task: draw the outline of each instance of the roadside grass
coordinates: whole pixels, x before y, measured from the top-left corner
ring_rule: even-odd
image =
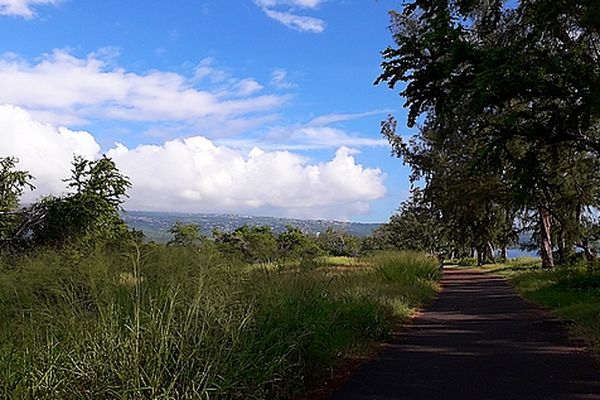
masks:
[[[418,253],[384,253],[365,260],[326,259],[331,268],[253,268],[225,257],[216,252],[154,245],[117,252],[96,251],[83,257],[75,250],[46,250],[34,255],[0,260],[0,397],[26,399],[274,399],[292,398],[319,380],[325,371],[343,357],[391,334],[411,312],[435,296],[439,274],[436,261]],[[346,268],[335,270],[335,262],[343,263]]]
[[[527,299],[550,309],[559,317],[570,323],[569,327],[574,335],[584,338],[589,344],[594,353],[600,356],[600,271],[590,271],[583,266],[557,267],[553,269],[541,269],[539,263],[530,262],[516,262],[512,264],[501,266],[496,265],[483,267],[484,270],[507,277],[521,295]]]

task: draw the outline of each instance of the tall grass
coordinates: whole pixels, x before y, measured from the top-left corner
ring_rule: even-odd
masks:
[[[148,245],[118,254],[98,250],[82,258],[77,252],[47,250],[35,255],[0,262],[0,396],[5,398],[44,399],[245,399],[290,398],[317,380],[324,369],[341,356],[366,343],[386,337],[411,310],[431,298],[435,294],[437,273],[436,262],[418,254],[380,254],[369,260],[373,267],[333,272],[326,269],[288,271],[251,269],[216,252]]]

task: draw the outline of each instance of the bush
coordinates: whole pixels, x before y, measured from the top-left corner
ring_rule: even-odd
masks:
[[[464,258],[460,258],[457,263],[460,266],[476,266],[477,264],[477,260],[476,258],[468,257],[462,257]]]

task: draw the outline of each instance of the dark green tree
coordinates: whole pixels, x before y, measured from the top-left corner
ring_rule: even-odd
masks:
[[[231,232],[225,232],[217,230],[213,230],[213,237],[219,249],[223,252],[248,262],[269,262],[274,260],[277,256],[277,241],[270,226],[252,226],[244,225]]]
[[[285,231],[281,233],[277,236],[277,245],[279,256],[284,259],[311,259],[322,253],[314,238],[304,233],[298,228],[294,226],[288,225]]]
[[[169,230],[169,232],[172,236],[172,239],[166,245],[173,246],[177,246],[198,247],[207,239],[200,232],[200,226],[196,224],[188,224],[177,221]]]
[[[328,227],[325,232],[320,233],[317,238],[317,243],[321,249],[330,255],[335,256],[339,256],[356,257],[360,251],[360,241],[356,237],[341,231],[337,230],[332,227]]]
[[[34,177],[25,171],[15,169],[18,161],[15,157],[5,157],[0,159],[0,242],[4,242],[13,238],[14,232],[22,215],[16,212],[20,199],[26,189],[35,189],[31,182]]]
[[[515,8],[500,0],[415,0],[407,3],[402,12],[393,12],[391,29],[397,46],[384,50],[383,72],[377,82],[387,82],[392,89],[400,82],[406,83],[401,93],[409,110],[408,125],[420,129],[413,146],[409,146],[396,135],[394,120],[387,121],[383,130],[398,154],[426,179],[426,190],[430,189],[431,179],[443,175],[430,163],[451,157],[450,173],[461,172],[468,163],[476,179],[491,177],[509,190],[511,199],[475,199],[476,210],[487,209],[493,217],[496,209],[519,210],[537,215],[537,235],[544,267],[553,266],[553,226],[556,222],[557,202],[562,192],[555,166],[565,162],[563,149],[575,149],[581,153],[600,154],[599,104],[600,84],[598,1],[540,0],[518,2]],[[481,227],[494,222],[495,217],[477,223]],[[473,237],[484,237],[473,230]],[[465,161],[457,163],[463,152]],[[432,156],[429,161],[420,155]],[[460,187],[466,187],[461,178]]]
[[[373,235],[380,248],[385,249],[410,250],[423,251],[434,255],[446,252],[450,246],[447,237],[445,227],[442,222],[440,212],[425,201],[421,189],[412,189],[410,198],[401,205],[397,213],[391,216],[389,222],[376,229]]]
[[[58,197],[50,196],[43,199],[33,206],[29,213],[31,217],[29,224],[33,241],[38,244],[47,245],[61,245],[71,242],[90,244],[115,240],[124,237],[128,231],[127,227],[120,215],[121,205],[131,184],[127,177],[120,173],[115,164],[110,158],[104,156],[96,161],[87,160],[76,156],[73,162],[72,176],[65,180],[71,193]]]

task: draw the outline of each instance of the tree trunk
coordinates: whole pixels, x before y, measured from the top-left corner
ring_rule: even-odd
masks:
[[[554,267],[553,249],[551,232],[552,226],[552,217],[547,207],[542,206],[539,208],[540,226],[540,253],[542,260],[542,268],[550,268]]]
[[[505,246],[503,246],[501,250],[501,256],[503,261],[506,262],[508,258],[507,257],[507,247]]]
[[[561,226],[560,232],[558,236],[557,251],[558,264],[563,266],[566,262],[566,258],[565,245],[566,242],[565,237],[565,232],[563,228]]]
[[[478,266],[482,266],[484,263],[484,250],[480,247],[479,246],[476,250],[477,258],[477,264]]]
[[[490,263],[494,263],[495,261],[495,250],[491,242],[488,241],[486,250],[488,260]]]

